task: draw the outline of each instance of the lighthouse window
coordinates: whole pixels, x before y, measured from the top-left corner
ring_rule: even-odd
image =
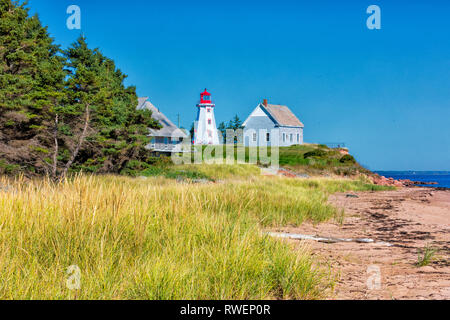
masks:
[[[208,100],[210,100],[210,96],[204,96],[204,100],[210,101]]]
[[[207,108],[207,112],[210,113],[211,111],[211,109],[209,108]]]
[[[212,121],[211,123],[211,119],[208,119],[208,124],[211,125]]]
[[[266,137],[267,142],[270,142],[270,133],[268,133],[267,132]]]

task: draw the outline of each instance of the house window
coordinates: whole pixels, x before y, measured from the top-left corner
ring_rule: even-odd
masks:
[[[299,139],[299,134],[297,134],[297,142],[301,141]]]
[[[290,134],[290,142],[293,142],[293,134]]]
[[[286,140],[286,136],[284,132],[283,134],[283,142],[287,141]]]
[[[266,141],[269,142],[270,142],[270,133],[267,133],[266,136]]]
[[[253,133],[253,142],[256,142],[257,140],[257,134],[255,133]]]

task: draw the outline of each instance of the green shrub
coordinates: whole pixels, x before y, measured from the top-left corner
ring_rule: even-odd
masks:
[[[10,164],[8,163],[4,160],[0,160],[0,174],[14,175],[15,174],[19,173],[20,169],[20,165]]]
[[[167,178],[172,179],[180,179],[199,180],[199,179],[212,180],[205,174],[197,171],[189,170],[177,170],[175,171],[170,171],[166,172],[164,176]]]
[[[306,159],[311,158],[321,159],[326,158],[328,152],[318,149],[315,150],[311,151],[304,154],[304,158]]]
[[[355,158],[351,155],[345,155],[339,160],[341,164],[342,163],[349,163],[353,164],[357,162],[356,161]]]
[[[135,176],[137,176],[141,171],[149,169],[152,166],[149,164],[136,160],[132,160],[128,162],[125,167],[121,172],[122,175]]]
[[[151,165],[158,166],[166,168],[167,167],[172,166],[173,163],[171,157],[166,156],[162,156],[158,157],[151,156],[146,159],[147,164]]]

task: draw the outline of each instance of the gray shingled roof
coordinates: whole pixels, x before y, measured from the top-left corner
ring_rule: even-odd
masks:
[[[162,127],[161,129],[149,129],[150,133],[149,136],[160,137],[185,138],[188,136],[174,124],[148,100],[148,97],[144,97],[142,98],[138,98],[138,103],[137,110],[147,109],[152,111],[152,118],[158,121]]]
[[[139,110],[143,109],[143,106],[145,102],[150,98],[147,97],[140,97],[142,98],[138,98],[138,105],[137,109]]]
[[[268,105],[261,104],[260,107],[266,110],[270,115],[277,123],[277,124],[281,126],[304,127],[303,123],[297,118],[287,106],[267,104]]]

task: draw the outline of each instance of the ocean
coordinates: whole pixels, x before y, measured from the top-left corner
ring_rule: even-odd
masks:
[[[374,171],[378,174],[387,178],[402,179],[408,179],[414,181],[433,182],[437,182],[439,185],[422,185],[428,187],[437,187],[450,188],[450,172],[442,171]]]

